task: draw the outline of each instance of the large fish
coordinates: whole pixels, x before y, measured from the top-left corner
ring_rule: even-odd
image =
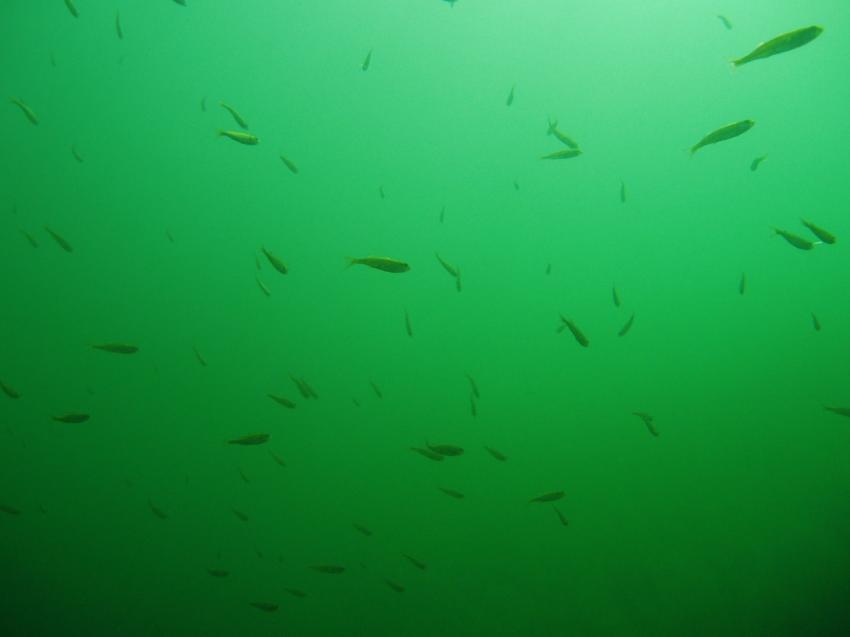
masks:
[[[782,34],[766,42],[759,44],[753,51],[742,57],[732,60],[731,63],[736,67],[746,64],[753,61],[763,59],[798,48],[814,40],[823,32],[823,28],[819,26],[810,26]]]
[[[698,142],[690,148],[691,155],[701,148],[705,146],[728,140],[741,135],[748,131],[754,126],[755,122],[749,119],[739,121],[722,127],[706,135]]]

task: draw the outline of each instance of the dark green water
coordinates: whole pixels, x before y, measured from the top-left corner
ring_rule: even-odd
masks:
[[[0,163],[0,379],[19,399],[0,393],[0,623],[3,635],[586,636],[833,636],[850,634],[850,420],[823,408],[850,406],[850,296],[847,291],[850,11],[843,2],[641,2],[489,1],[264,1],[76,0],[78,19],[59,0],[7,3],[0,32],[0,95],[20,97],[39,119],[35,127],[13,103],[3,105]],[[800,49],[731,70],[727,62],[778,34],[814,23],[824,35]],[[800,251],[772,233],[774,225],[812,240],[800,216],[836,233],[839,242]],[[705,133],[743,118],[757,122],[749,133],[687,155]],[[580,158],[542,162],[539,156],[566,148],[546,132],[549,117],[582,145]],[[261,141],[252,147],[215,136],[218,129],[240,130],[218,101],[234,105]],[[345,264],[345,256],[387,255],[411,264],[402,275]],[[466,453],[436,463],[410,450],[427,442],[460,445]],[[227,445],[224,441],[260,431],[272,435],[266,446]],[[90,346],[110,341],[139,346],[133,355],[106,353]],[[584,349],[560,323],[559,313],[575,321],[591,343]],[[552,506],[528,500],[558,490],[565,527]],[[462,292],[435,258],[435,251],[461,270]],[[259,253],[263,245],[289,265],[283,276]],[[306,379],[320,398],[304,399],[289,375]],[[51,419],[75,411],[92,417],[76,425]],[[481,389],[473,418],[468,373]],[[43,229],[46,224],[74,247],[68,253]],[[266,397],[269,392],[296,402],[290,411]],[[633,412],[651,413],[657,438]],[[316,565],[343,565],[343,574],[321,574]],[[274,613],[251,607],[252,601],[276,604]],[[298,165],[295,175],[278,159],[281,153]],[[769,155],[754,173],[749,162]]]

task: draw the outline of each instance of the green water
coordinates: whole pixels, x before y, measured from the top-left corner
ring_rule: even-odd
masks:
[[[850,406],[847,184],[849,13],[843,2],[609,2],[438,0],[212,1],[76,0],[78,19],[59,0],[6,3],[0,34],[0,95],[20,97],[40,120],[36,127],[10,102],[0,109],[4,141],[0,161],[0,379],[21,397],[0,396],[0,513],[0,627],[3,635],[590,636],[828,636],[849,634],[850,421],[823,408]],[[775,35],[811,24],[823,25],[824,35],[805,47],[731,71],[727,62]],[[839,242],[803,252],[771,233],[772,225],[811,239],[800,216],[836,233]],[[743,119],[756,120],[752,131],[689,156],[687,149],[717,127]],[[251,147],[215,136],[218,129],[240,130],[218,101],[234,105],[261,141]],[[579,142],[584,154],[572,160],[540,161],[565,146],[546,134],[548,117]],[[402,275],[344,264],[346,256],[386,255],[411,264]],[[427,442],[460,445],[466,453],[436,462],[410,450]],[[224,441],[261,431],[272,435],[266,446],[227,445]],[[110,341],[137,345],[132,356],[102,352],[90,346]],[[559,313],[575,322],[591,342],[584,349],[561,324]],[[460,269],[462,290],[436,260],[435,251]],[[263,245],[289,265],[283,276],[259,253]],[[532,497],[564,490],[557,512]],[[320,398],[304,399],[289,375],[305,379]],[[51,418],[73,412],[91,414],[86,423],[64,424]],[[46,224],[73,246],[67,253],[43,230]],[[468,373],[481,389],[473,418]],[[290,411],[266,397],[270,392],[296,402]],[[344,565],[343,574],[321,574],[316,565]],[[633,412],[651,413],[657,438]],[[277,604],[275,613],[251,607],[252,601]],[[281,153],[298,165],[295,175],[278,159]],[[633,313],[632,330],[616,335]],[[754,173],[749,162],[769,155]]]

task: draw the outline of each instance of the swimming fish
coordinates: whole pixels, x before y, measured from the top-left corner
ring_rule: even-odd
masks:
[[[406,558],[409,562],[417,568],[421,570],[427,570],[427,565],[423,562],[407,554],[402,554],[402,556]]]
[[[410,270],[410,266],[406,263],[396,259],[388,257],[374,256],[362,257],[364,258],[346,257],[349,266],[356,265],[363,265],[386,272],[393,273],[402,273]]]
[[[836,243],[836,238],[833,234],[809,221],[801,219],[802,224],[807,228],[821,241],[826,244],[832,244]]]
[[[74,0],[65,0],[65,2],[66,6],[73,17],[77,18],[79,14],[77,9],[73,1]]]
[[[621,304],[621,303],[618,292],[615,286],[612,286],[612,299],[615,306],[619,308]]]
[[[14,507],[4,504],[0,504],[0,511],[1,511],[9,515],[17,516],[21,514],[20,510]]]
[[[452,457],[461,455],[465,452],[462,448],[454,445],[446,444],[440,444],[434,445],[430,444],[426,444],[426,447],[432,451],[443,456],[448,456]]]
[[[731,23],[729,19],[726,17],[722,15],[717,15],[717,17],[723,24],[725,26],[727,30],[731,30],[733,28]]]
[[[221,578],[229,576],[229,572],[225,570],[219,569],[206,569],[209,575],[217,578]]]
[[[545,269],[545,274],[548,275],[546,276],[551,275],[552,268],[551,263],[547,263],[547,265]]]
[[[810,250],[814,247],[814,243],[804,238],[784,230],[777,228],[773,228],[774,232],[786,240],[791,245],[802,250]]]
[[[258,445],[266,443],[270,438],[270,434],[264,433],[257,433],[243,436],[232,440],[227,440],[228,444],[245,445]]]
[[[441,224],[444,223],[445,213],[445,207],[444,205],[441,209],[439,217],[439,221]]]
[[[120,18],[120,13],[116,12],[115,26],[117,35],[120,40],[123,40],[124,37],[123,32],[121,25]]]
[[[206,102],[207,98],[205,95],[202,99],[200,104],[202,112],[206,112],[207,110]]]
[[[558,140],[569,148],[575,150],[579,150],[579,145],[573,138],[559,130],[557,126],[557,121],[552,121],[550,118],[548,125],[547,135],[554,135]]]
[[[739,284],[738,290],[740,295],[744,295],[746,290],[747,282],[746,274],[742,273]]]
[[[38,248],[38,244],[35,238],[31,234],[24,230],[19,228],[19,232],[26,238],[30,245],[34,248]]]
[[[384,579],[385,583],[393,590],[399,593],[403,592],[406,590],[401,585],[391,580],[387,579]]]
[[[455,490],[442,487],[436,487],[441,491],[447,495],[455,499],[464,499],[465,495]]]
[[[582,154],[581,150],[577,148],[568,148],[563,150],[547,154],[548,155],[541,156],[541,159],[548,160],[567,159],[576,157]]]
[[[272,450],[270,448],[269,452],[272,457],[277,464],[282,467],[286,467],[287,466],[284,460]]]
[[[850,407],[842,407],[824,406],[825,410],[826,410],[841,416],[850,417]]]
[[[279,606],[276,604],[268,602],[250,602],[250,605],[256,608],[265,612],[274,612],[278,610]]]
[[[243,522],[248,522],[249,520],[249,516],[243,512],[240,511],[233,508],[231,508],[231,510],[237,518],[241,520]]]
[[[149,507],[152,513],[158,518],[163,520],[169,517],[162,509],[153,504],[152,500],[149,497],[148,501]]]
[[[370,49],[362,63],[362,67],[361,67],[364,72],[368,70],[371,63],[372,54],[372,50]]]
[[[369,537],[373,535],[372,531],[365,527],[359,524],[355,523],[353,523],[353,527],[359,532],[365,536]]]
[[[520,186],[519,185],[518,180],[514,179],[513,182],[513,184],[515,191],[519,191],[520,190]]]
[[[767,155],[763,155],[753,159],[750,165],[750,171],[756,171],[759,166],[767,157]]]
[[[326,574],[342,574],[346,570],[345,567],[337,565],[317,565],[310,567],[315,571]]]
[[[289,588],[283,588],[282,590],[295,597],[302,598],[306,597],[307,593],[299,589]]]
[[[748,120],[739,121],[722,127],[706,135],[698,142],[690,148],[691,155],[701,148],[705,146],[732,139],[745,133],[751,129],[756,123],[752,120]]]
[[[11,399],[18,399],[21,397],[20,393],[11,387],[1,380],[0,381],[0,390],[5,394]]]
[[[383,186],[381,186],[383,185],[379,186],[379,195],[382,200],[385,199],[385,192]]]
[[[175,241],[173,236],[170,230],[168,229],[167,228],[165,232],[167,239],[168,237],[169,242],[173,244]]]
[[[245,119],[231,106],[221,101],[220,106],[228,111],[239,126],[244,129],[247,130],[249,127]]]
[[[477,416],[477,411],[476,400],[474,395],[470,395],[470,404],[472,418]]]
[[[405,323],[406,331],[409,337],[413,338],[413,333],[411,321],[408,313],[406,309],[405,312]]]
[[[470,385],[470,389],[475,398],[480,398],[480,394],[479,389],[475,380],[470,374],[466,373],[465,375],[468,380]]]
[[[819,26],[810,26],[782,34],[764,43],[759,44],[755,49],[748,54],[740,58],[731,61],[732,65],[736,67],[756,60],[763,59],[798,48],[814,40],[823,32],[823,28]]]
[[[44,226],[45,231],[51,236],[62,249],[69,253],[73,252],[73,248],[70,243],[61,236],[46,226]]]
[[[429,459],[436,461],[443,461],[444,457],[440,454],[433,451],[429,449],[416,447],[411,447],[410,449],[416,452]]]
[[[626,188],[624,182],[621,181],[620,192],[620,200],[623,205],[626,201]]]
[[[381,390],[374,381],[370,380],[370,384],[373,390],[378,398],[380,399],[384,398]]]
[[[488,446],[484,446],[485,450],[494,458],[499,461],[504,462],[508,459],[504,454],[497,450],[493,448]]]
[[[435,252],[435,255],[437,259],[442,266],[450,275],[454,277],[458,277],[458,272],[457,268],[442,258],[439,254]]]
[[[533,498],[528,501],[531,503],[542,503],[551,502],[559,500],[563,498],[565,494],[563,491],[555,491],[553,492],[549,492]]]
[[[197,348],[197,347],[193,346],[193,350],[196,358],[200,365],[204,367],[207,367],[207,362],[203,356],[201,354]]]
[[[512,104],[514,100],[515,90],[515,85],[511,87],[510,92],[507,98],[506,102],[506,106],[510,107]]]
[[[184,6],[184,7],[187,6],[186,0],[175,0],[173,1],[179,5]]]
[[[271,293],[267,286],[262,282],[258,276],[255,279],[259,287],[265,296],[270,297]]]
[[[89,414],[81,413],[70,413],[59,416],[53,416],[52,418],[54,421],[71,424],[79,424],[87,421],[91,418]]]
[[[633,412],[633,415],[637,416],[643,421],[649,431],[653,436],[658,437],[659,435],[657,430],[654,425],[653,418],[650,414],[643,412]]]
[[[286,167],[294,174],[298,174],[298,169],[297,165],[285,156],[281,154],[279,157]]]
[[[259,138],[252,134],[238,131],[222,130],[218,130],[218,136],[224,136],[244,145],[257,145],[259,142]]]
[[[576,341],[583,347],[589,347],[589,341],[579,328],[569,319],[568,319],[562,315],[560,317],[563,324],[562,329],[564,327],[568,328],[573,335]]]
[[[277,403],[282,406],[293,410],[296,406],[296,404],[287,398],[271,394],[267,394],[269,398],[270,398]]]
[[[104,343],[102,344],[96,344],[92,345],[92,348],[112,353],[123,354],[133,354],[137,352],[139,348],[137,346],[123,343]]]
[[[553,508],[557,514],[560,521],[563,526],[568,526],[568,521],[567,519],[559,509],[554,505],[553,504]]]
[[[632,326],[635,318],[635,314],[633,312],[632,314],[625,324],[622,327],[619,331],[617,335],[621,337],[624,336],[628,333]]]
[[[817,317],[814,313],[811,313],[811,315],[813,323],[813,327],[815,331],[820,331],[821,329],[821,325],[818,318]]]
[[[459,294],[462,290],[461,275],[459,267],[458,269],[457,267],[457,275],[455,279],[456,283],[456,289]]]
[[[250,480],[241,467],[237,467],[238,471],[239,474],[241,478],[246,484],[250,484]]]
[[[83,158],[79,152],[76,146],[76,144],[72,144],[71,147],[71,152],[76,161],[81,164],[85,162]]]

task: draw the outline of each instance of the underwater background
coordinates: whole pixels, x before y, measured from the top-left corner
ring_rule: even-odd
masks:
[[[846,2],[473,0],[244,0],[73,0],[5,3],[0,37],[3,149],[0,158],[0,624],[3,635],[336,635],[825,636],[850,634],[850,302],[847,253],[850,7]],[[730,63],[770,37],[816,24],[824,35],[798,49],[730,70]],[[757,122],[745,135],[688,153],[705,134],[745,118]],[[774,227],[814,240],[801,217],[839,238],[803,251],[775,234]],[[550,121],[581,145],[580,157],[540,160],[567,147],[547,132]],[[399,274],[345,261],[377,255],[410,264]],[[259,144],[217,136],[219,129],[245,134],[221,100],[238,112]],[[270,436],[264,444],[238,444],[259,432]],[[287,265],[284,275],[261,249]]]

